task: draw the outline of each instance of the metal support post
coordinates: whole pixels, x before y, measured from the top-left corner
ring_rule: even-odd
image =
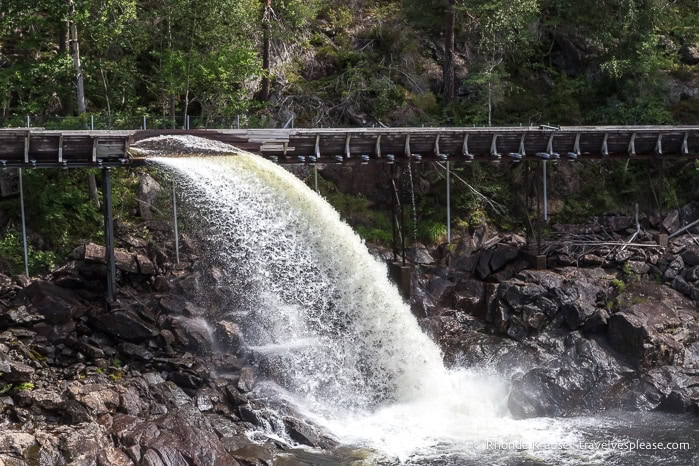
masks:
[[[543,168],[542,166],[543,174],[543,201],[544,221],[548,223],[548,198],[547,175],[547,162],[543,160]]]
[[[315,192],[319,194],[318,176],[318,172],[317,167],[315,164],[313,168],[314,170],[314,176]]]
[[[29,128],[30,128],[30,118],[28,114],[26,117],[26,127]]]
[[[190,129],[190,115],[186,115],[185,120],[185,129],[188,130]]]
[[[147,116],[144,115],[143,118],[143,129],[146,130],[147,128]]]
[[[105,233],[105,256],[107,267],[107,301],[112,303],[115,299],[116,289],[116,267],[114,253],[114,241],[113,218],[112,201],[111,178],[111,168],[102,168],[103,178],[104,223]]]
[[[18,171],[20,198],[21,223],[22,227],[23,251],[25,270],[25,274],[28,278],[29,275],[28,260],[28,246],[26,228],[26,222],[24,201],[23,182],[23,177],[22,168],[19,168]]]
[[[451,199],[450,166],[450,162],[446,160],[446,191],[447,213],[447,243],[451,244]]]
[[[391,213],[392,219],[392,238],[393,262],[397,261],[397,195],[395,181],[395,167],[392,163],[390,167],[390,172],[392,191]]]
[[[173,212],[174,234],[175,238],[176,260],[177,265],[180,263],[179,244],[178,220],[177,213],[176,188],[174,179],[172,185],[172,196]]]
[[[405,210],[403,206],[404,195],[403,178],[401,172],[401,178],[399,187],[400,193],[399,197],[400,203],[401,217],[400,230],[402,253],[402,265],[405,266],[406,264],[406,249],[405,226]]]
[[[236,115],[236,129],[240,129],[240,115]]]
[[[94,130],[94,115],[90,115],[90,126],[91,130]]]

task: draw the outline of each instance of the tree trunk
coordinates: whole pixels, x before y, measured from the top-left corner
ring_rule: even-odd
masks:
[[[454,59],[455,37],[455,27],[456,15],[455,0],[448,0],[445,28],[445,55],[443,69],[444,95],[443,102],[445,107],[454,101],[455,97],[455,70]]]
[[[270,59],[271,23],[271,0],[265,0],[265,6],[263,11],[262,22],[263,34],[262,69],[263,73],[262,77],[261,88],[259,95],[259,99],[266,102],[269,98],[270,90]]]
[[[73,59],[76,75],[77,96],[76,100],[79,114],[82,114],[86,112],[83,72],[81,63],[78,38],[77,29],[74,19],[75,13],[75,6],[73,0],[68,0],[70,24],[70,40],[72,47]]]

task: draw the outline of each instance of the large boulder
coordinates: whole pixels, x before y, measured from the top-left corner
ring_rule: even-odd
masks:
[[[597,341],[584,338],[576,331],[562,338],[554,338],[556,345],[545,344],[547,340],[541,339],[542,350],[549,351],[549,360],[541,365],[526,372],[514,381],[507,405],[515,418],[524,418],[546,416],[567,416],[584,414],[615,407],[618,403],[616,395],[631,371],[623,366]]]
[[[631,286],[618,298],[619,310],[609,318],[608,325],[607,338],[611,346],[615,350],[633,367],[641,369],[649,369],[666,365],[683,365],[685,355],[685,348],[699,339],[699,324],[694,304],[673,289],[650,281],[643,281]]]
[[[136,196],[138,203],[138,209],[139,215],[145,219],[152,219],[152,210],[155,205],[162,190],[161,185],[150,176],[144,173],[140,177],[139,184],[136,192]]]
[[[53,325],[63,325],[71,322],[74,318],[79,317],[84,313],[84,309],[75,295],[71,291],[48,282],[40,281],[35,281],[29,286],[23,289],[17,296],[18,300],[26,304],[31,310],[32,314],[43,316],[46,324]]]

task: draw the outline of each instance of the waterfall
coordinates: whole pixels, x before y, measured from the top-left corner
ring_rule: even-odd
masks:
[[[155,159],[159,163],[173,168],[180,174],[186,200],[205,221],[206,234],[215,260],[226,265],[227,272],[246,291],[248,301],[242,309],[232,309],[243,322],[246,340],[254,349],[263,347],[268,365],[281,385],[323,410],[334,406],[361,410],[372,409],[382,404],[406,401],[421,397],[447,376],[439,349],[421,330],[394,286],[388,280],[385,266],[370,255],[362,241],[329,204],[289,172],[259,157],[244,154],[230,157]]]
[[[203,158],[152,158],[176,174],[183,199],[192,214],[201,220],[200,233],[208,239],[209,250],[205,252],[225,269],[225,277],[241,297],[225,311],[243,328],[245,341],[267,376],[279,387],[279,396],[288,396],[298,409],[346,443],[374,448],[391,457],[425,463],[441,458],[457,455],[456,464],[468,457],[477,464],[483,459],[483,442],[508,440],[569,444],[576,438],[575,429],[553,419],[510,420],[505,406],[508,386],[496,375],[485,375],[462,369],[446,369],[439,348],[420,329],[409,308],[388,279],[385,265],[370,256],[363,242],[328,203],[288,171],[257,156],[246,154]],[[495,450],[488,453],[493,461],[509,453]]]

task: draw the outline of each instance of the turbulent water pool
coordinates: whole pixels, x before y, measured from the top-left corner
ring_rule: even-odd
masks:
[[[242,154],[234,156],[201,158],[153,159],[174,172],[191,213],[199,219],[210,243],[209,258],[225,266],[224,277],[238,292],[234,303],[219,313],[241,323],[247,344],[270,381],[258,385],[255,396],[283,400],[336,438],[342,446],[327,452],[299,451],[296,455],[314,464],[442,464],[446,465],[597,464],[699,464],[699,422],[696,418],[644,413],[610,413],[593,417],[512,419],[505,404],[510,385],[497,374],[445,368],[439,348],[420,329],[414,317],[386,276],[386,268],[369,254],[364,244],[331,206],[287,171],[254,155]]]

